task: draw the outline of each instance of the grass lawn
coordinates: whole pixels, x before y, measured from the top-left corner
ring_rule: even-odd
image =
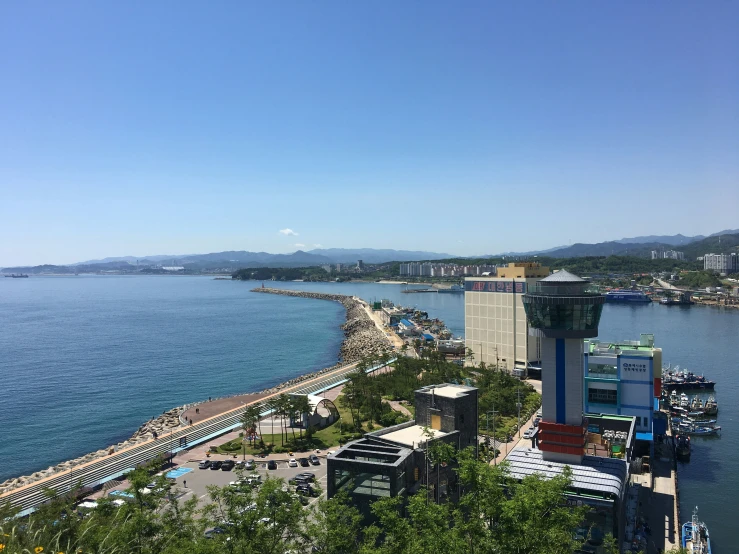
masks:
[[[336,422],[322,429],[315,431],[310,445],[305,440],[301,441],[299,431],[296,430],[296,444],[292,444],[292,431],[289,432],[284,448],[292,448],[294,453],[307,452],[317,448],[323,450],[339,446],[340,436],[345,443],[350,436],[346,433],[340,433],[340,423],[351,423],[353,420],[349,409],[336,401],[336,405],[339,411],[340,417]],[[247,441],[245,450],[246,454],[251,456],[271,451],[275,447],[282,447],[282,442],[280,434],[265,434],[262,438],[267,448],[262,449],[258,443],[251,447]],[[243,451],[242,438],[237,438],[217,446],[216,452],[227,455],[240,455]],[[369,432],[368,421],[362,421],[362,432]],[[373,429],[378,429],[382,427],[374,424]],[[305,437],[305,429],[302,436]]]

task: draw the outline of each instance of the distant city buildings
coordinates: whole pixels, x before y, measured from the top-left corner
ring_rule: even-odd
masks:
[[[469,265],[447,264],[423,262],[400,263],[400,276],[419,277],[456,277],[489,274],[494,275],[496,270],[496,265]]]
[[[710,253],[704,255],[703,259],[704,263],[704,270],[709,270],[721,274],[726,274],[739,273],[739,257],[736,253],[726,254],[718,254]]]
[[[540,338],[529,336],[528,324],[522,301],[523,294],[537,281],[549,275],[549,267],[542,267],[539,263],[517,262],[497,269],[497,277],[470,277],[465,279],[465,327],[466,347],[473,352],[475,364],[481,362],[523,375],[532,364],[538,367],[541,359]]]
[[[665,259],[684,260],[685,258],[683,252],[672,250],[662,251],[653,250],[651,253],[651,260],[660,259]]]
[[[363,271],[365,267],[364,264],[363,260],[359,259],[357,265],[357,270],[361,272],[362,271]]]

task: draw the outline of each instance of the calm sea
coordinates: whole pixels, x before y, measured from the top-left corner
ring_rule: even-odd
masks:
[[[27,474],[128,438],[144,421],[172,407],[213,396],[260,390],[298,375],[334,364],[342,337],[343,309],[338,303],[249,293],[259,283],[222,281],[206,277],[181,277],[77,276],[0,280],[0,385],[4,394],[0,415],[0,481],[21,474]],[[723,432],[721,438],[695,438],[693,458],[679,469],[683,520],[697,504],[717,546],[734,544],[733,521],[725,515],[739,509],[739,424],[731,406],[739,391],[736,377],[739,312],[699,307],[630,306],[606,305],[600,325],[601,340],[637,339],[641,332],[654,333],[657,345],[662,347],[664,361],[705,374],[719,383],[716,393]],[[463,294],[402,294],[403,286],[349,283],[268,283],[285,288],[356,295],[370,301],[387,298],[404,305],[416,307],[444,320],[456,336],[464,333]]]

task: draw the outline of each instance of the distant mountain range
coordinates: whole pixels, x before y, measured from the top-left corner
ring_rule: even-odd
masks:
[[[438,252],[364,248],[360,249],[320,248],[307,251],[299,250],[290,254],[273,254],[265,252],[231,251],[203,254],[110,257],[60,266],[8,267],[3,269],[2,273],[47,273],[52,272],[75,273],[129,269],[137,263],[142,266],[155,265],[178,265],[192,270],[270,267],[281,268],[314,266],[339,263],[354,264],[361,259],[367,264],[379,264],[387,262],[441,260],[460,257]],[[526,258],[534,256],[562,258],[594,256],[624,255],[650,257],[652,249],[659,251],[677,249],[683,252],[688,261],[709,252],[739,252],[739,229],[718,232],[708,236],[660,235],[640,236],[592,244],[580,243],[544,250],[524,252],[508,252],[494,255],[472,256],[467,258],[489,258],[512,257]]]
[[[640,243],[658,243],[676,246],[688,244],[694,242],[707,238],[705,235],[685,236],[681,234],[675,235],[654,235],[625,238],[615,241],[616,242],[628,244],[629,243],[635,244]],[[739,228],[732,230],[726,230],[711,234],[709,237],[713,237],[721,235],[739,234]]]
[[[249,264],[242,267],[263,267],[267,266],[276,267],[280,266],[317,265],[335,263],[356,263],[360,259],[369,264],[375,264],[393,261],[416,261],[449,258],[454,257],[445,253],[384,249],[373,249],[369,248],[353,249],[331,248],[333,249],[315,249],[308,251],[299,250],[290,254],[271,254],[266,252],[232,251],[204,254],[174,255],[159,255],[140,257],[131,256],[115,257],[109,257],[99,260],[90,260],[69,265],[86,265],[116,262],[127,262],[133,264],[161,263],[169,261],[179,265],[208,263],[239,264]]]

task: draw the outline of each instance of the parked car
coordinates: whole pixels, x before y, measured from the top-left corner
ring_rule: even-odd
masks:
[[[297,460],[301,467],[309,467],[310,465],[308,458],[302,457]]]
[[[211,461],[209,460],[203,460],[199,463],[198,467],[201,469],[208,469],[211,465]]]
[[[271,460],[267,462],[267,469],[270,470],[275,470],[277,469],[277,465],[276,461],[272,460]]]
[[[288,480],[289,484],[294,485],[298,485],[296,486],[311,484],[312,480],[306,477],[302,476],[297,476],[290,479]]]
[[[320,465],[320,461],[318,457],[314,454],[312,454],[309,456],[309,460],[312,465]]]
[[[534,427],[538,427],[539,423],[540,423],[541,419],[540,417],[536,417],[533,422]]]
[[[204,533],[204,537],[207,539],[212,539],[217,535],[223,534],[227,532],[221,527],[213,527],[215,528],[207,529]]]
[[[255,460],[251,459],[253,460],[247,460],[245,463],[244,468],[249,471],[255,470],[256,468],[256,464]]]
[[[310,497],[313,496],[313,488],[308,484],[299,484],[296,488],[296,492],[297,494]]]
[[[290,458],[288,462],[288,467],[298,467],[298,463],[295,458]]]
[[[222,463],[221,467],[221,471],[230,471],[234,468],[235,464],[236,463],[232,460],[226,460]]]
[[[262,483],[261,482],[262,476],[259,474],[254,474],[247,478],[246,479],[246,483],[253,487],[258,486]]]
[[[213,470],[218,470],[220,469],[222,465],[222,461],[215,460],[211,462],[210,469]]]
[[[331,456],[335,455],[336,451],[332,450],[331,450],[327,452],[327,457],[331,457]]]
[[[523,436],[526,439],[530,439],[534,436],[535,430],[536,429],[531,428],[526,430]]]

